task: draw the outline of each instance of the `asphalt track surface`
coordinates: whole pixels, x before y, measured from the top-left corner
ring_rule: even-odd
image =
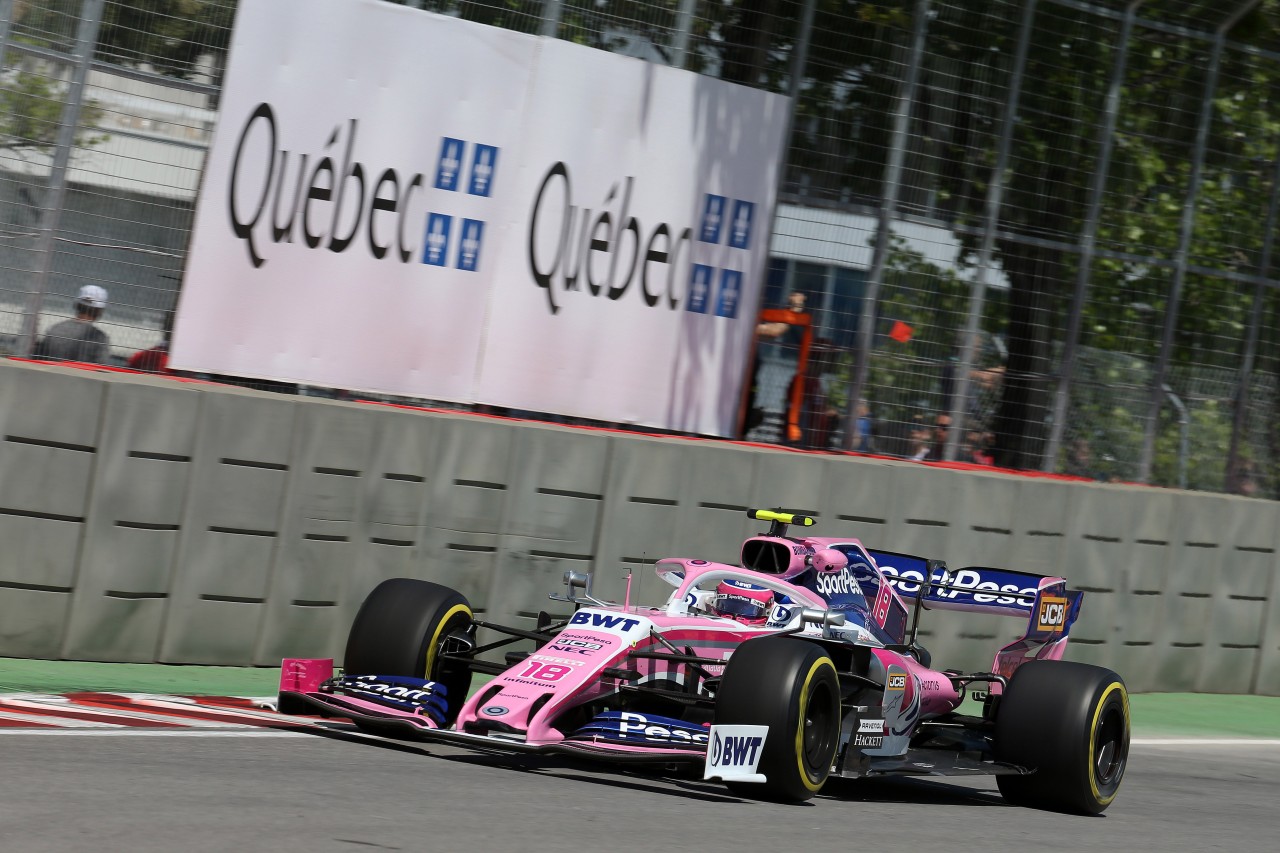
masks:
[[[1134,744],[1126,780],[1113,806],[1101,817],[1070,816],[1006,806],[990,779],[835,781],[812,803],[788,806],[739,799],[717,784],[553,759],[375,739],[344,728],[317,731],[69,730],[0,733],[0,849],[8,853],[77,853],[81,851],[377,851],[698,851],[992,851],[1274,851],[1280,790],[1280,742]]]

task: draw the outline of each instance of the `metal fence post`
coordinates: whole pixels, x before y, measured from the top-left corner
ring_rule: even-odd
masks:
[[[1151,387],[1148,413],[1139,465],[1138,481],[1145,483],[1150,481],[1159,415],[1165,395],[1164,387],[1189,261],[1190,245],[1194,228],[1196,208],[1213,110],[1213,97],[1216,90],[1221,58],[1227,32],[1261,0],[1245,0],[1216,29],[1201,103],[1187,192],[1184,204],[1171,291],[1167,301],[1161,345]]]
[[[1098,137],[1098,160],[1091,180],[1087,213],[1083,228],[1075,287],[1059,369],[1058,385],[1055,396],[1049,440],[1042,465],[1044,472],[1054,472],[1065,429],[1083,312],[1096,245],[1096,239],[1109,169],[1127,61],[1128,45],[1139,7],[1147,0],[1133,0],[1126,7],[1119,35],[1104,108],[1103,124]]]
[[[13,21],[15,6],[15,0],[0,0],[0,72],[3,72],[5,55],[7,51]]]
[[[687,68],[688,48],[692,33],[692,23],[698,0],[680,0],[675,28],[675,33],[671,46],[671,56],[670,63],[672,67],[683,69]],[[807,38],[807,28],[804,32]]]
[[[1280,153],[1274,160],[1268,209],[1264,227],[1264,239],[1250,313],[1250,321],[1233,401],[1233,423],[1226,462],[1225,483],[1228,491],[1235,491],[1238,485],[1239,455],[1240,446],[1245,429],[1253,369],[1262,316],[1265,288],[1270,272],[1278,208],[1280,204]]]
[[[76,43],[71,56],[73,65],[71,78],[60,117],[60,125],[44,203],[44,212],[35,251],[39,266],[15,351],[28,356],[35,346],[39,317],[52,273],[55,235],[59,226],[65,201],[68,168],[82,107],[86,79],[93,57],[105,0],[85,0],[77,32]]]
[[[563,0],[544,0],[542,20],[542,25],[539,34],[545,37],[555,38],[558,34],[559,26],[563,12]]]
[[[1006,101],[996,158],[985,202],[985,218],[978,262],[978,274],[973,285],[967,318],[961,334],[959,363],[956,367],[950,413],[951,425],[944,449],[944,460],[955,460],[961,437],[966,428],[965,421],[972,366],[975,358],[975,339],[979,332],[993,259],[995,238],[998,226],[1014,128],[1016,123],[1025,68],[1038,0],[1026,0],[1019,32],[1009,91]]]
[[[896,212],[904,162],[920,69],[924,53],[930,10],[930,0],[916,0],[909,60],[894,115],[892,135],[884,175],[872,261],[863,296],[858,331],[854,373],[849,385],[848,410],[845,414],[843,442],[844,449],[852,449],[856,443],[859,401],[863,398],[874,341],[879,292],[887,263],[893,217]]]

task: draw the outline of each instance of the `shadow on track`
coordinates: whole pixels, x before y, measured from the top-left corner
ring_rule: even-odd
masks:
[[[947,805],[981,807],[1011,807],[997,791],[976,790],[952,783],[917,777],[879,777],[871,779],[831,779],[820,796],[824,798],[848,802],[891,803],[922,805]]]

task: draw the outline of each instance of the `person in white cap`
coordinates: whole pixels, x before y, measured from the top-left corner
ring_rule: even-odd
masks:
[[[75,303],[75,317],[56,324],[49,328],[37,344],[33,353],[33,358],[67,361],[74,361],[105,364],[109,361],[109,337],[94,324],[101,316],[106,304],[108,293],[103,287],[91,284],[81,287]]]

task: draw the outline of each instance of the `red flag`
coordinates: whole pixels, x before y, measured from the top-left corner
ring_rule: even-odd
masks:
[[[913,328],[909,325],[901,321],[895,321],[889,334],[889,337],[902,344],[908,343],[911,339],[913,334]]]

